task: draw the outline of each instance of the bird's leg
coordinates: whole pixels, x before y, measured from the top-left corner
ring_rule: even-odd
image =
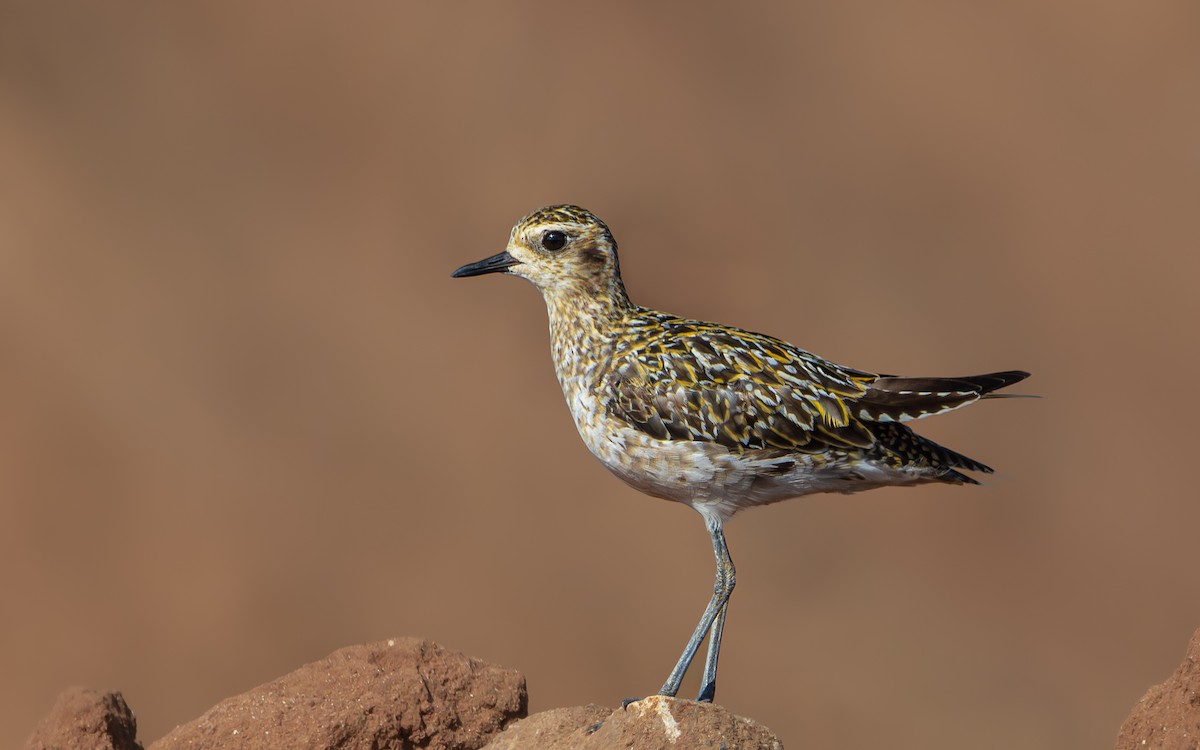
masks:
[[[722,635],[728,606],[728,601],[719,611],[710,630],[709,643],[701,685],[701,689],[697,697],[698,702],[713,702],[715,697],[717,664],[719,656]]]
[[[710,629],[708,650],[700,690],[697,700],[703,702],[712,702],[715,697],[717,667],[724,625],[728,608],[728,598],[734,587],[736,580],[734,565],[724,542],[723,532],[720,534],[721,550],[717,552],[718,571],[724,570],[727,587],[725,602],[721,607]],[[713,546],[716,550],[716,540]]]
[[[693,660],[701,642],[712,631],[705,669],[702,689],[699,699],[711,701],[715,693],[715,676],[726,609],[731,594],[735,585],[735,569],[726,544],[719,518],[705,519],[712,540],[716,562],[716,574],[714,584],[714,593],[680,658],[660,690],[659,695],[675,696],[685,673]]]

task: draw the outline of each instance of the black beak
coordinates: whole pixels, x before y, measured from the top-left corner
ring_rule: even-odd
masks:
[[[490,273],[501,272],[515,265],[519,265],[521,263],[505,251],[477,262],[465,265],[453,272],[452,277],[456,278],[474,276]]]

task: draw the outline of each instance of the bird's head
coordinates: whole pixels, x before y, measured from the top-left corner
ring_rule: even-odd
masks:
[[[624,301],[625,293],[620,277],[616,241],[604,222],[587,210],[574,205],[555,205],[542,208],[521,219],[513,228],[505,251],[480,261],[459,268],[452,274],[455,278],[499,272],[515,275],[529,280],[546,295],[583,294],[590,296],[618,296]]]

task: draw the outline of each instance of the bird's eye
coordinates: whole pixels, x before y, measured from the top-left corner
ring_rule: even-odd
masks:
[[[562,250],[565,246],[567,241],[567,237],[563,232],[552,230],[544,233],[541,239],[541,244],[544,249],[551,252],[556,252]]]

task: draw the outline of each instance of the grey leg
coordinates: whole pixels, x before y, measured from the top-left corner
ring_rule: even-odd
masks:
[[[717,665],[726,615],[728,607],[728,601],[717,614],[710,631],[709,643],[701,685],[701,689],[697,697],[697,701],[704,702],[713,702],[715,697]]]
[[[726,544],[720,520],[716,519],[705,519],[712,540],[716,562],[716,572],[713,595],[680,658],[660,690],[659,695],[675,696],[685,673],[692,662],[703,639],[712,631],[706,663],[702,689],[698,699],[711,701],[715,694],[715,678],[721,638],[728,601],[735,585],[735,569]]]

